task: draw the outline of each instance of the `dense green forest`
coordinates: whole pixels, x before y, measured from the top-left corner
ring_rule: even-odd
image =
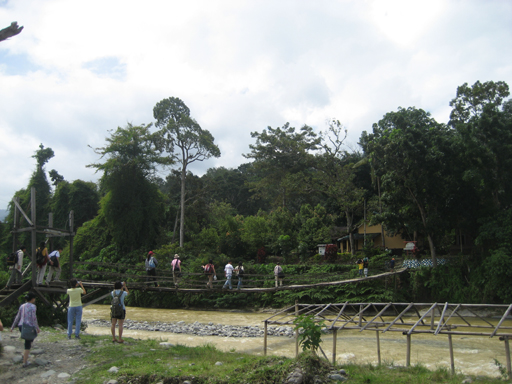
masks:
[[[317,246],[351,233],[366,219],[369,224],[382,223],[388,233],[419,242],[420,257],[431,258],[435,267],[416,270],[400,277],[399,285],[377,280],[350,286],[255,295],[250,300],[255,306],[286,305],[298,300],[313,302],[356,300],[420,300],[499,303],[512,301],[512,187],[512,102],[506,82],[489,82],[458,86],[456,97],[448,103],[452,108],[448,124],[437,122],[428,112],[414,107],[400,108],[385,115],[360,137],[358,149],[349,149],[344,142],[347,132],[340,121],[332,119],[322,133],[306,125],[297,129],[287,124],[250,133],[254,141],[245,157],[247,162],[235,168],[211,168],[200,177],[189,170],[191,164],[222,156],[212,134],[200,126],[182,100],[172,97],[158,102],[153,109],[155,123],[125,126],[110,131],[104,147],[93,149],[98,155],[98,162],[88,165],[102,174],[98,184],[80,180],[68,181],[55,170],[47,171],[44,166],[54,155],[52,149],[41,144],[34,154],[36,165],[27,187],[15,193],[24,209],[29,210],[31,186],[37,189],[37,225],[48,225],[48,212],[53,212],[54,228],[69,228],[68,212],[75,212],[75,260],[126,264],[143,271],[143,257],[152,249],[165,269],[176,252],[180,254],[185,271],[201,272],[200,266],[212,258],[219,270],[228,260],[243,261],[249,273],[272,273],[273,262],[281,262],[289,274],[354,273],[356,255],[338,254],[319,257]],[[171,306],[195,305],[236,306],[246,295],[181,295],[157,299],[138,292],[131,297],[132,304]],[[10,213],[0,228],[0,250],[4,267],[0,275],[0,283],[7,278],[5,255],[12,251],[13,203]],[[463,238],[473,246],[465,254],[454,252],[455,238]],[[367,247],[361,251],[377,260],[382,260],[383,249]],[[437,259],[450,254],[454,256],[447,265],[437,265]],[[30,238],[21,234],[17,242],[30,244]],[[63,242],[65,258],[69,250]]]

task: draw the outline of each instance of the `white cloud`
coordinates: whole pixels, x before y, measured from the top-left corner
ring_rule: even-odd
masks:
[[[181,1],[18,0],[0,4],[0,28],[15,20],[25,28],[21,34],[0,44],[0,179],[0,207],[5,206],[15,190],[25,187],[36,163],[31,156],[41,143],[54,149],[55,155],[46,168],[55,168],[68,179],[96,180],[98,176],[84,166],[98,159],[88,146],[101,147],[109,130],[130,122],[136,124],[152,122],[152,108],[159,100],[172,96],[180,97],[189,107],[194,118],[213,134],[222,152],[222,157],[194,165],[191,171],[200,173],[213,166],[235,167],[246,160],[242,155],[249,152],[250,132],[283,125],[288,122],[297,128],[305,124],[324,131],[326,118],[337,118],[349,129],[349,142],[356,143],[362,130],[371,130],[371,124],[399,106],[414,106],[430,111],[437,120],[446,122],[449,114],[448,104],[459,84],[501,79],[512,85],[512,54],[505,47],[512,45],[512,3],[472,1],[325,1],[289,0],[285,1],[201,0]]]

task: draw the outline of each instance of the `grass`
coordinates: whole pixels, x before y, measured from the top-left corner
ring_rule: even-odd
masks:
[[[106,337],[83,335],[81,343],[92,351],[88,356],[87,368],[77,374],[75,384],[102,384],[111,379],[116,379],[121,384],[153,384],[160,383],[167,384],[182,383],[185,379],[195,384],[215,384],[242,383],[255,384],[275,384],[284,382],[289,373],[299,366],[306,372],[304,384],[313,382],[315,376],[322,378],[324,382],[335,382],[326,378],[333,369],[344,369],[348,374],[349,382],[365,384],[375,383],[384,384],[437,383],[460,384],[468,375],[452,375],[445,367],[432,371],[420,365],[407,368],[387,363],[380,366],[349,364],[333,368],[330,364],[310,353],[303,353],[296,359],[274,356],[264,357],[238,353],[234,349],[223,353],[209,343],[199,347],[189,347],[182,345],[167,347],[160,345],[161,340],[137,340],[126,338],[124,344],[113,343]],[[501,383],[503,379],[479,377],[477,383]],[[120,369],[117,373],[112,373],[108,370],[114,366]]]

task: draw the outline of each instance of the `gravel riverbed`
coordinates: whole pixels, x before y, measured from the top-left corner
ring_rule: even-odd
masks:
[[[124,329],[141,331],[166,332],[181,334],[188,334],[200,336],[238,337],[263,337],[264,333],[264,329],[257,326],[242,326],[215,324],[211,322],[206,324],[197,322],[191,323],[185,323],[184,321],[174,322],[160,322],[136,321],[127,319],[124,323]],[[294,337],[294,331],[291,326],[269,326],[266,333],[271,336]],[[88,326],[111,327],[111,321],[95,319],[97,320],[89,320],[86,322]]]

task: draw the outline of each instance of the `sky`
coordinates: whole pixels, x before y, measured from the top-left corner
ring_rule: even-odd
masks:
[[[412,106],[429,111],[438,122],[448,123],[450,107],[458,86],[482,81],[504,81],[512,85],[512,0],[440,0],[417,1],[408,0],[348,1],[322,0],[179,0],[86,0],[0,0],[0,30],[14,21],[25,28],[20,34],[0,43],[0,209],[6,208],[15,191],[26,187],[37,162],[32,157],[41,144],[54,150],[55,156],[46,165],[46,171],[55,169],[67,180],[97,181],[101,175],[85,166],[100,160],[91,148],[103,147],[110,131],[131,124],[137,125],[153,123],[153,106],[164,98],[177,97],[184,101],[201,127],[211,132],[221,151],[221,157],[194,164],[189,170],[198,175],[213,167],[235,168],[248,160],[242,156],[250,152],[249,145],[255,143],[250,133],[283,126],[287,122],[298,129],[306,124],[319,132],[327,130],[327,120],[338,119],[348,131],[347,145],[355,150],[362,131],[368,131],[388,112]],[[163,179],[169,171],[161,171]]]

